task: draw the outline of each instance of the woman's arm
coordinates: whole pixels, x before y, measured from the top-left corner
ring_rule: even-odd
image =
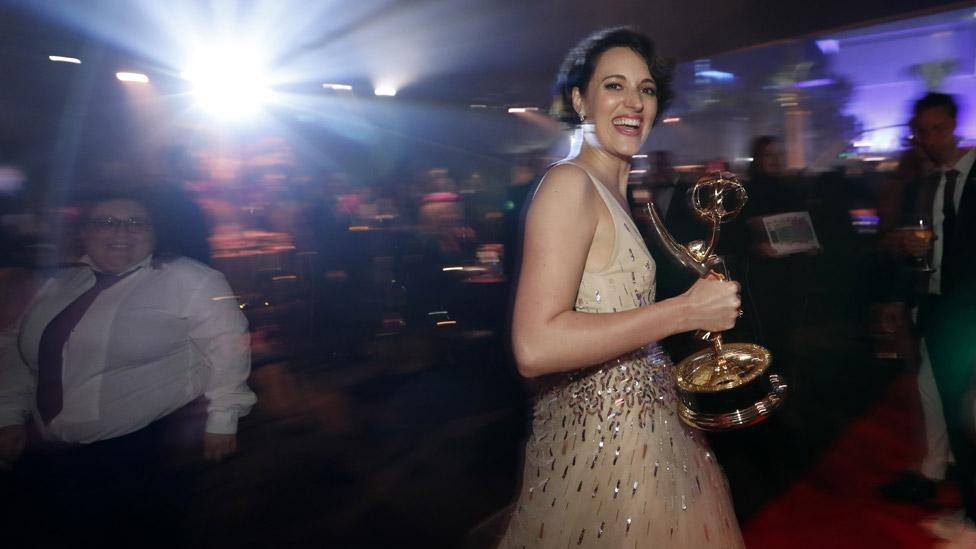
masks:
[[[26,363],[21,353],[19,339],[29,316],[30,308],[43,298],[58,291],[65,274],[63,271],[59,276],[46,281],[40,289],[28,299],[24,299],[19,311],[7,311],[16,313],[16,318],[8,322],[0,331],[0,427],[15,425],[25,425],[36,400],[37,372]],[[23,281],[21,290],[33,294],[33,281]],[[44,326],[31,326],[42,331]]]
[[[210,370],[210,377],[205,389],[205,396],[209,400],[206,433],[229,435],[236,433],[238,418],[247,415],[257,399],[247,384],[250,371],[249,336],[246,319],[241,312],[231,289],[222,274],[212,270],[202,281],[190,300],[189,310],[186,316],[190,319],[190,337],[199,351],[205,356]]]
[[[21,355],[18,339],[27,313],[29,303],[35,301],[38,296],[49,293],[56,285],[55,280],[49,280],[36,295],[28,297],[36,288],[30,278],[23,278],[10,284],[15,287],[10,294],[23,293],[20,307],[8,302],[10,310],[4,312],[16,318],[6,320],[0,331],[0,471],[10,469],[20,457],[26,445],[26,424],[36,396],[36,372],[32,371]]]
[[[598,228],[601,200],[586,174],[576,167],[563,165],[552,169],[540,186],[526,218],[522,267],[517,289],[513,317],[513,348],[518,368],[522,376],[533,377],[563,371],[570,371],[600,363],[676,333],[699,329],[716,331],[730,328],[734,323],[739,305],[738,284],[702,279],[683,295],[625,312],[599,314],[575,312],[574,304],[590,247]]]
[[[0,334],[0,398],[0,471],[9,470],[20,457],[26,442],[26,431],[25,426],[36,391],[36,379],[20,356],[16,342],[17,331],[12,329]],[[19,323],[14,323],[13,328],[17,327]]]
[[[239,417],[247,415],[257,399],[246,383],[250,370],[249,337],[246,320],[239,308],[231,290],[222,274],[214,271],[205,277],[202,285],[194,294],[188,316],[191,320],[190,336],[196,346],[205,356],[210,369],[210,375],[204,394],[209,401],[207,409],[208,414],[203,441],[204,460],[220,461],[237,450],[237,425]]]

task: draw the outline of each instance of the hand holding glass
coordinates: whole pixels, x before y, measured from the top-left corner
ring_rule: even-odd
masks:
[[[929,263],[927,256],[931,252],[932,246],[932,242],[935,238],[934,232],[924,219],[918,219],[911,225],[897,228],[902,234],[903,243],[906,254],[912,258],[913,266],[915,271],[929,273],[935,270]]]

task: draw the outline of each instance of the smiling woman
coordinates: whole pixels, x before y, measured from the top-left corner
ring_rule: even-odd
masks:
[[[156,241],[151,218],[147,208],[134,199],[118,198],[98,202],[92,205],[84,217],[83,239],[85,252],[96,268],[103,272],[117,275],[125,272],[138,263],[151,255],[154,250]]]
[[[579,153],[553,166],[541,182],[526,214],[522,265],[518,280],[512,323],[513,349],[519,371],[526,377],[545,376],[547,389],[537,396],[531,437],[526,447],[523,485],[501,547],[742,547],[742,541],[729,498],[726,480],[703,437],[677,419],[672,364],[656,341],[673,334],[692,330],[721,331],[734,325],[740,303],[737,284],[702,278],[680,297],[655,301],[656,265],[629,214],[625,198],[631,159],[640,149],[670,96],[668,69],[656,58],[652,42],[629,28],[597,32],[569,53],[558,81],[562,96],[561,119],[578,125],[583,138]]]

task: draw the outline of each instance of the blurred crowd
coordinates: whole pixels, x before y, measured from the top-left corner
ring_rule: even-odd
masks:
[[[100,229],[92,225],[90,204],[105,192],[139,193],[151,219],[156,253],[189,258],[226,278],[227,290],[214,290],[210,300],[229,299],[246,319],[250,373],[259,411],[291,417],[319,413],[328,433],[347,436],[355,392],[319,390],[319,377],[332,383],[348,375],[381,378],[436,371],[442,367],[491,370],[487,377],[504,400],[524,397],[507,356],[506,325],[512,285],[519,265],[519,220],[536,184],[556,158],[546,150],[504,158],[502,170],[426,165],[370,182],[304,162],[285,138],[275,137],[238,149],[171,147],[160,154],[161,177],[120,177],[118,173],[91,173],[60,203],[46,203],[28,174],[11,158],[0,171],[0,329],[11,334],[46,279],[92,255],[90,235],[138,235],[140,214],[110,215]],[[892,261],[885,235],[897,224],[890,190],[931,169],[913,147],[899,160],[854,161],[822,173],[785,170],[782,140],[768,135],[754,139],[747,164],[713,158],[693,165],[674,166],[669,151],[652,151],[634,164],[628,193],[633,215],[644,231],[648,222],[647,205],[652,205],[675,238],[682,243],[708,238],[710,226],[693,214],[688,191],[706,172],[737,172],[749,196],[738,217],[721,226],[718,252],[725,257],[729,276],[742,284],[744,317],[729,338],[766,345],[796,393],[815,383],[809,356],[852,336],[868,343],[876,359],[912,364],[918,360],[915,330],[906,310],[892,315],[889,296],[878,287]],[[693,276],[653,247],[658,263],[658,298],[683,293]],[[684,357],[702,343],[687,336],[665,342],[674,357]],[[167,409],[198,405],[202,387]],[[206,455],[222,460],[237,448],[211,446]],[[188,487],[179,485],[164,501],[186,502]],[[246,427],[247,406],[234,413]],[[373,439],[359,442],[361,450],[372,448]]]
[[[476,296],[453,295],[449,288],[506,285],[517,265],[518,223],[526,198],[554,157],[544,151],[507,158],[509,177],[431,166],[378,181],[355,181],[346,173],[304,167],[285,139],[273,138],[242,151],[194,150],[175,145],[164,152],[165,176],[134,179],[96,173],[81,183],[78,198],[92,190],[135,187],[151,190],[168,218],[158,226],[159,238],[173,252],[208,264],[223,272],[256,328],[285,309],[305,320],[296,324],[275,320],[276,330],[326,334],[336,328],[348,331],[330,352],[361,352],[368,338],[430,321],[464,317],[469,326],[489,322],[466,310]],[[737,166],[750,197],[738,220],[722,228],[720,251],[728,257],[734,279],[745,269],[755,288],[792,287],[815,293],[818,277],[806,268],[811,280],[787,285],[775,283],[782,275],[762,270],[797,261],[848,271],[853,280],[867,271],[868,251],[877,233],[885,183],[899,176],[891,162],[870,162],[822,173],[787,172],[783,166],[783,144],[773,137],[756,138],[749,165]],[[70,230],[78,209],[70,197],[62,204],[45,204],[27,192],[33,183],[12,163],[1,204],[4,277],[16,277],[34,269],[41,273],[76,260],[80,252]],[[644,203],[653,202],[669,230],[681,243],[704,238],[709,228],[689,211],[687,194],[690,187],[706,171],[730,169],[731,161],[713,160],[690,166],[673,166],[668,151],[655,151],[632,175],[630,194],[635,218],[645,219]],[[819,249],[776,261],[777,251],[756,239],[763,231],[748,227],[747,219],[787,212],[809,212]],[[759,334],[785,325],[769,306],[753,328]],[[805,303],[806,296],[760,296],[755,299],[776,303]],[[674,291],[687,281],[676,271],[658,282]],[[32,285],[21,292],[4,291],[4,299],[24,303]],[[3,309],[6,317],[15,318],[16,307]]]

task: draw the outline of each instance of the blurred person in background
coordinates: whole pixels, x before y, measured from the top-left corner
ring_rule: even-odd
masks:
[[[753,139],[750,149],[751,161],[744,181],[748,194],[748,200],[739,217],[729,228],[723,239],[726,244],[742,251],[748,250],[753,256],[772,257],[773,255],[762,239],[757,238],[746,226],[749,219],[791,211],[796,205],[792,195],[787,187],[788,183],[784,173],[782,146],[778,138],[764,134]]]
[[[519,372],[527,378],[541,378],[545,387],[536,400],[520,493],[501,547],[631,546],[708,547],[742,547],[742,540],[722,472],[702,435],[677,420],[673,373],[669,359],[656,342],[672,334],[698,329],[723,330],[734,325],[739,305],[738,285],[709,278],[698,280],[684,295],[658,302],[655,298],[655,264],[629,215],[625,197],[632,156],[638,152],[670,99],[671,68],[657,58],[651,40],[626,27],[596,32],[570,51],[556,81],[561,94],[560,119],[577,127],[577,138],[582,138],[578,154],[551,167],[532,198],[525,220],[523,256],[512,319],[513,348]]]
[[[653,155],[654,161],[644,179],[645,183],[651,194],[650,198],[669,231],[678,242],[684,243],[703,238],[702,230],[706,227],[694,214],[691,208],[688,194],[692,186],[673,168],[671,151],[655,151]],[[693,280],[693,276],[673,262],[663,262],[659,265],[658,294],[668,297],[682,293]],[[675,271],[672,276],[660,276],[663,269],[667,269],[669,275],[672,267]],[[673,288],[670,282],[672,278],[681,281]],[[647,219],[647,214],[640,211],[639,216],[643,219]]]
[[[73,546],[81,540],[128,541],[139,546],[176,541],[186,488],[178,475],[172,473],[170,459],[186,459],[186,452],[217,462],[236,452],[238,419],[248,413],[256,399],[246,383],[250,370],[247,323],[222,274],[194,260],[176,255],[161,226],[175,220],[152,210],[160,202],[129,193],[106,193],[83,202],[79,234],[85,254],[78,263],[61,271],[42,287],[21,321],[11,326],[0,341],[0,463],[13,474],[13,491],[3,496],[15,500],[27,516],[5,515],[4,520],[14,519],[11,534],[63,536],[55,542]]]
[[[652,200],[658,208],[661,219],[667,220],[671,211],[670,206],[676,201],[687,201],[686,193],[689,187],[687,183],[673,167],[672,155],[670,151],[659,150],[654,152],[654,161],[651,168],[646,175],[645,181],[652,193]]]
[[[512,169],[511,180],[505,190],[503,241],[505,274],[510,281],[514,276],[520,252],[518,246],[520,230],[526,202],[531,191],[540,180],[545,168],[543,164],[545,160],[540,153],[528,153],[519,159]]]
[[[650,192],[652,202],[670,234],[680,243],[684,244],[705,238],[709,229],[706,224],[696,216],[691,206],[690,198],[691,182],[682,176],[673,167],[671,151],[655,151],[652,156],[653,162],[644,179]],[[664,257],[656,262],[656,295],[659,300],[682,295],[696,279],[696,275],[671,257]],[[682,333],[666,338],[662,343],[671,356],[686,356],[698,350],[702,344],[701,339],[692,335]],[[650,226],[649,216],[643,208],[634,208],[634,219],[646,229]],[[655,240],[648,234],[646,240],[654,245]]]
[[[37,224],[24,198],[27,175],[18,165],[7,164],[0,160],[0,331],[7,330],[23,312],[37,288],[37,280],[32,270],[35,262]]]
[[[195,200],[191,189],[199,177],[199,170],[194,159],[184,147],[175,145],[166,148],[162,156],[164,176],[158,190],[154,193],[155,209],[179,216],[180,223],[164,223],[158,228],[168,234],[157,234],[157,241],[172,243],[173,249],[179,250],[181,255],[208,265],[211,261],[211,251],[209,237],[212,231],[212,225],[205,211]]]
[[[782,365],[796,364],[791,355],[791,338],[801,325],[805,308],[806,292],[813,284],[811,266],[815,259],[805,254],[780,255],[775,252],[767,240],[766,232],[760,221],[762,217],[802,210],[783,172],[783,152],[779,140],[772,136],[759,136],[753,140],[751,150],[752,159],[745,182],[748,195],[747,203],[737,219],[723,227],[721,254],[739,254],[729,262],[733,278],[742,281],[755,315],[750,321],[757,339],[772,352],[775,361]],[[795,384],[797,377],[796,372],[784,372]]]
[[[427,192],[424,196],[418,210],[418,222],[421,232],[429,238],[442,263],[455,261],[471,256],[469,248],[473,243],[475,235],[473,231],[466,223],[465,206],[457,189],[457,185],[444,169],[434,169],[429,172],[430,180]]]
[[[784,179],[784,168],[782,147],[778,139],[773,136],[765,135],[757,137],[753,140],[750,153],[752,160],[749,166],[747,177],[749,189],[749,201],[748,206],[753,215],[762,215],[784,211],[793,205],[793,198]]]
[[[906,224],[924,223],[934,231],[934,238],[917,231],[900,231],[898,247],[905,257],[926,258],[934,270],[923,287],[924,295],[919,299],[918,322],[941,401],[951,450],[956,463],[957,471],[954,479],[962,495],[963,511],[930,520],[925,524],[934,535],[951,540],[960,547],[976,545],[976,445],[974,439],[973,373],[976,366],[976,274],[976,256],[971,249],[976,237],[976,149],[959,147],[956,134],[958,107],[951,95],[932,92],[919,99],[914,105],[911,125],[913,142],[937,168],[931,176],[919,178],[906,187],[895,210],[903,214]]]
[[[905,256],[900,224],[909,222],[910,214],[897,211],[906,188],[921,179],[935,177],[934,166],[928,156],[916,145],[903,152],[894,175],[887,183],[879,204],[879,225],[881,247],[886,253],[881,266],[885,275],[878,282],[879,297],[883,302],[878,309],[878,323],[881,329],[897,337],[908,337],[911,341],[895,343],[901,348],[907,349],[911,363],[918,364],[917,383],[924,421],[925,453],[918,468],[902,472],[893,480],[878,487],[883,496],[890,500],[925,506],[931,505],[938,496],[938,486],[945,478],[951,455],[942,404],[935,381],[930,358],[924,342],[916,340],[917,309],[919,297],[928,293],[928,273],[913,273]]]

